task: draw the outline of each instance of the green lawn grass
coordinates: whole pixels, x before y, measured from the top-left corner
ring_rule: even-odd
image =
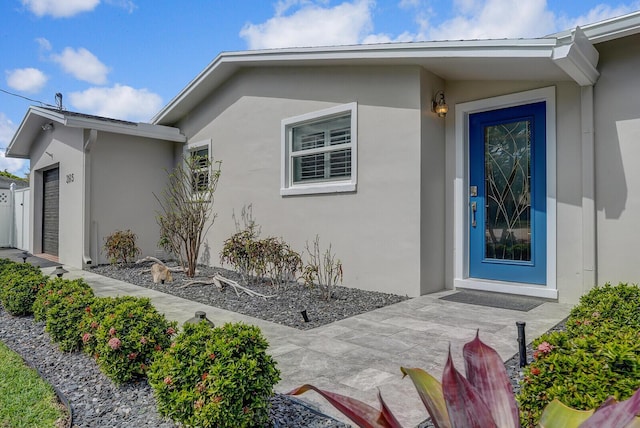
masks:
[[[66,409],[60,405],[51,386],[40,377],[36,371],[26,366],[19,355],[10,350],[4,343],[0,342],[0,428],[43,427],[56,427],[57,422],[68,417]]]

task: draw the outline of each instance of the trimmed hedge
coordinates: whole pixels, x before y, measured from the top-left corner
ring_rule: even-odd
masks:
[[[148,380],[154,390],[160,413],[188,426],[230,428],[267,426],[269,419],[269,398],[273,393],[273,386],[280,380],[280,374],[273,359],[265,352],[268,344],[257,327],[237,323],[211,329],[204,321],[197,324],[184,324],[184,330],[176,338],[170,349],[154,362],[148,373]]]
[[[79,350],[82,346],[82,335],[79,331],[78,327],[85,311],[93,302],[95,298],[93,291],[82,279],[72,280],[57,278],[50,282],[51,286],[46,286],[38,293],[38,297],[45,296],[45,300],[42,303],[46,324],[45,329],[63,352]],[[35,302],[40,302],[37,297]],[[36,307],[34,302],[34,313]]]
[[[144,377],[148,368],[157,354],[170,345],[172,336],[176,333],[177,323],[167,321],[164,315],[158,312],[148,298],[139,298],[127,296],[118,298],[97,298],[91,306],[85,308],[84,316],[79,328],[85,352],[93,356],[101,370],[117,385]]]
[[[12,315],[31,315],[33,311],[32,307],[39,289],[47,283],[48,277],[42,274],[39,268],[27,263],[16,263],[4,259],[0,266],[0,300],[5,309]]]
[[[63,352],[80,349],[94,357],[101,371],[117,384],[140,379],[147,375],[155,393],[161,413],[187,425],[206,427],[263,427],[269,423],[269,398],[273,393],[273,387],[281,378],[275,362],[266,352],[268,344],[258,327],[241,324],[226,324],[222,327],[212,329],[204,322],[197,325],[186,324],[182,333],[172,342],[178,323],[169,321],[154,308],[149,298],[123,297],[95,297],[91,288],[84,280],[50,279],[42,274],[40,269],[29,264],[16,263],[6,259],[0,259],[0,301],[11,314],[34,314],[35,321],[45,321],[46,330]]]
[[[599,407],[610,395],[620,401],[627,399],[640,387],[640,289],[635,285],[620,284],[616,286],[606,285],[602,287],[596,287],[581,298],[580,304],[573,309],[568,319],[566,331],[546,334],[534,341],[534,360],[524,371],[525,375],[518,398],[523,426],[534,426],[546,404],[555,398],[573,408],[585,410]]]

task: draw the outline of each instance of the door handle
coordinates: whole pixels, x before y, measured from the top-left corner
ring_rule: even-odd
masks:
[[[471,223],[472,227],[476,227],[477,225],[476,220],[477,202],[473,201],[475,202],[471,202]]]

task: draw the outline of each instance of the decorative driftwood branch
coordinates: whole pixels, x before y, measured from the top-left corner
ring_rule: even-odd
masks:
[[[226,278],[218,274],[217,274],[209,280],[196,280],[190,281],[179,287],[184,288],[190,286],[198,284],[207,285],[215,285],[219,289],[223,289],[223,283],[232,286],[237,296],[240,296],[240,291],[252,297],[261,297],[265,299],[270,298],[275,296],[271,295],[264,295],[242,286],[235,281]]]
[[[185,272],[184,268],[180,267],[181,266],[173,267],[169,267],[163,262],[157,258],[150,256],[148,256],[143,258],[136,261],[135,264],[139,264],[149,262],[153,262],[161,265],[167,268],[169,271],[174,272]],[[142,274],[151,272],[151,269],[144,269],[139,272],[139,275],[143,275]],[[196,275],[198,273],[197,269],[196,271]]]
[[[157,258],[151,256],[147,256],[143,258],[136,261],[135,264],[139,264],[147,262],[153,262],[166,266],[166,264]]]

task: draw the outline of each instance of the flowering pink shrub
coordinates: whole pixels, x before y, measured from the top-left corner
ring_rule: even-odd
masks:
[[[543,341],[538,345],[537,350],[543,353],[543,354],[547,354],[551,352],[554,348],[554,346],[550,344],[546,341]]]
[[[34,318],[40,321],[45,321],[46,329],[52,340],[57,343],[60,349],[65,352],[77,350],[81,348],[90,338],[85,338],[84,334],[87,330],[78,328],[82,319],[95,298],[92,290],[88,284],[81,279],[71,280],[56,278],[49,281],[39,290],[34,303]]]
[[[84,333],[82,336],[82,342],[84,343],[88,343],[92,336],[90,333]]]
[[[117,384],[128,382],[144,376],[158,351],[169,347],[171,340],[170,332],[175,333],[177,324],[169,321],[154,308],[149,299],[127,296],[115,298],[97,298],[88,311],[82,311],[84,315],[81,331],[85,334],[89,334],[88,338],[83,349],[90,355],[97,355],[96,360],[101,370]]]

